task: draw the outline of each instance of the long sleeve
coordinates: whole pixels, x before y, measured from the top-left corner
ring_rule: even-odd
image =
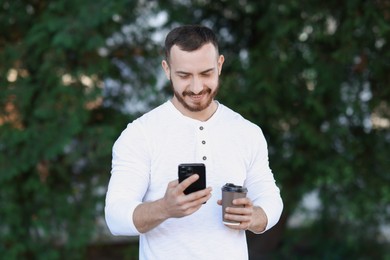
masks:
[[[112,169],[111,176],[106,197],[106,201],[105,214],[106,222],[113,235],[139,235],[138,231],[134,225],[132,217],[135,208],[141,203],[148,186],[149,180],[150,164],[148,154],[146,138],[142,133],[139,124],[135,121],[126,128],[115,143],[113,149]]]
[[[267,215],[268,221],[266,228],[263,232],[267,231],[275,225],[279,221],[283,208],[283,202],[280,195],[280,191],[276,184],[273,174],[269,166],[267,143],[260,129],[251,141],[256,144],[254,149],[252,162],[244,185],[248,188],[248,195],[252,198],[254,205],[261,207]]]

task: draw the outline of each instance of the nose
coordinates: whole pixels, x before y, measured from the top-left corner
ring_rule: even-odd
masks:
[[[191,83],[190,90],[192,92],[195,94],[199,94],[203,89],[203,84],[202,80],[198,77],[193,77],[193,79]]]

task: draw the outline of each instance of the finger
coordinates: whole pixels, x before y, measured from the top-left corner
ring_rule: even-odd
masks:
[[[248,216],[239,215],[225,214],[225,216],[224,216],[226,220],[238,223],[240,224],[238,224],[234,225],[224,224],[234,229],[246,229],[248,228],[250,224],[251,218]]]
[[[237,205],[236,206],[240,205],[244,206],[249,207],[253,205],[252,202],[249,198],[245,197],[246,198],[241,198],[235,199],[232,201],[233,205]]]
[[[209,193],[205,196],[203,196],[192,200],[193,196],[187,195],[182,197],[184,198],[182,205],[180,206],[182,211],[182,215],[189,215],[193,213],[199,209],[205,202],[210,199],[211,195],[211,193]]]
[[[208,188],[198,191],[191,193],[185,196],[187,197],[189,201],[192,201],[200,199],[206,197],[211,197],[212,193],[212,189],[213,188],[209,187]]]
[[[238,226],[237,224],[231,224],[225,223],[225,227],[226,226],[232,229],[239,230],[247,230],[249,227],[249,223],[247,222],[239,222]]]
[[[181,193],[183,193],[186,188],[188,187],[197,180],[199,179],[199,175],[198,174],[194,174],[184,180],[180,183],[179,184],[177,187],[178,187],[178,191]]]
[[[204,204],[202,203],[198,203],[196,204],[195,204],[189,207],[182,213],[185,213],[183,214],[187,216],[192,214],[198,210],[200,209],[200,207]]]
[[[190,209],[198,209],[206,202],[211,198],[211,193],[209,193],[204,196],[198,197],[197,198],[193,200],[190,200],[186,203],[186,207]],[[185,196],[188,197],[189,197],[189,195]]]
[[[175,180],[174,180],[168,183],[168,187],[171,188],[175,188],[179,183],[177,179]]]
[[[228,207],[225,209],[226,213],[237,215],[252,215],[253,211],[253,208],[249,207]]]
[[[239,230],[248,230],[249,228],[249,224],[247,223],[241,223],[238,225],[234,225],[224,224],[228,227],[232,229]]]

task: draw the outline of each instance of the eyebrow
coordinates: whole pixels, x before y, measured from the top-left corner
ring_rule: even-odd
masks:
[[[211,68],[207,69],[203,71],[202,71],[198,74],[206,74],[214,70],[214,68]],[[184,71],[179,71],[181,70],[177,71],[176,70],[175,74],[182,74],[187,75],[191,74],[191,73]]]
[[[199,74],[207,74],[209,72],[213,71],[214,69],[215,68],[210,68],[208,69],[203,71]]]

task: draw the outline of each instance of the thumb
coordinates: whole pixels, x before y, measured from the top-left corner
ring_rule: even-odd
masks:
[[[198,174],[194,174],[189,177],[185,179],[180,183],[178,184],[178,188],[179,192],[183,193],[186,188],[188,187],[197,180],[199,179],[199,175]]]

